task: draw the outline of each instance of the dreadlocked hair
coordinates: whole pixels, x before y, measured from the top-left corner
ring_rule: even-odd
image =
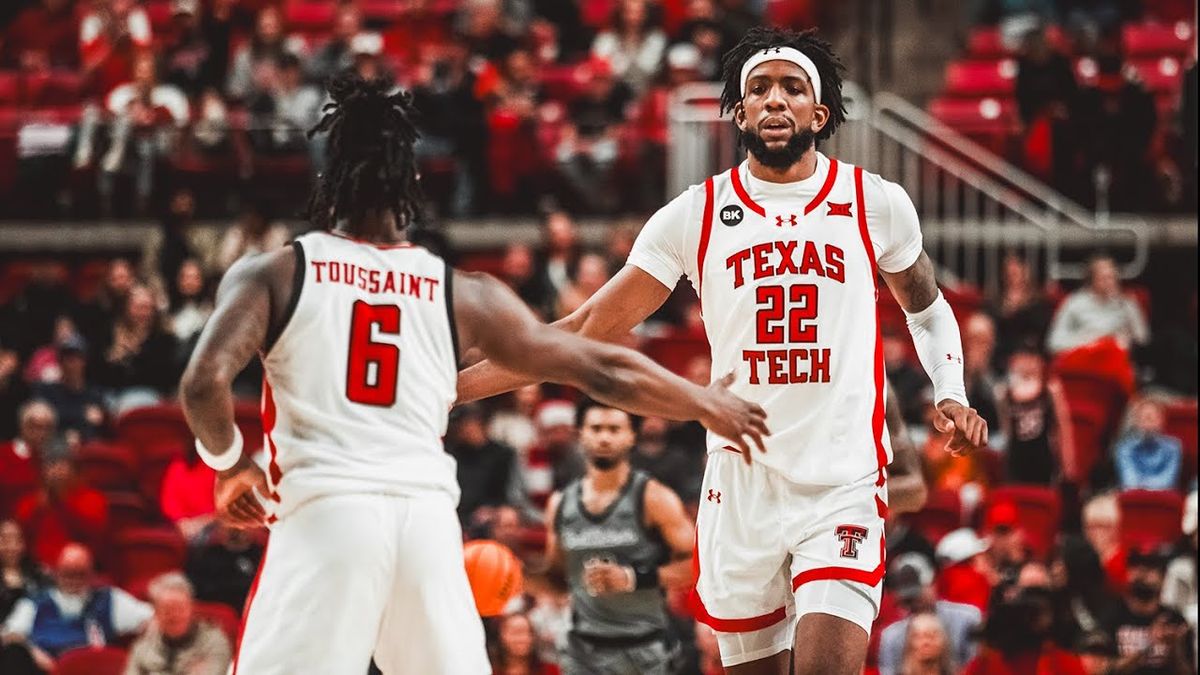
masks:
[[[310,138],[325,131],[329,133],[327,170],[320,175],[308,205],[308,216],[315,225],[328,229],[343,219],[359,220],[368,213],[391,211],[399,228],[404,228],[421,217],[422,194],[420,189],[413,146],[419,135],[413,120],[416,115],[411,94],[405,91],[392,92],[392,82],[383,78],[365,80],[351,70],[334,77],[327,86],[333,102],[324,105],[322,120],[306,134]]]
[[[776,47],[790,47],[798,50],[810,58],[816,66],[822,83],[822,99],[819,103],[829,109],[829,120],[816,136],[817,141],[830,138],[845,120],[846,112],[842,92],[842,76],[846,68],[832,50],[830,44],[816,36],[815,28],[799,32],[786,29],[758,26],[750,29],[737,45],[724,56],[723,67],[724,86],[720,100],[720,110],[722,114],[732,111],[743,98],[741,90],[741,68],[755,54],[763,50]]]

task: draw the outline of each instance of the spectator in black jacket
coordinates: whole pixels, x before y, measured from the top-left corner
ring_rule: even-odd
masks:
[[[120,408],[129,401],[123,399],[137,395],[140,403],[148,400],[146,396],[166,395],[179,381],[175,365],[177,345],[173,336],[162,327],[153,292],[145,285],[137,285],[131,289],[122,312],[117,318],[107,339],[95,353],[98,357],[93,367],[97,384],[111,389],[119,397],[115,407]]]
[[[471,524],[478,509],[503,505],[523,506],[525,499],[515,453],[512,449],[488,439],[483,411],[476,405],[466,405],[455,409],[446,437],[446,450],[457,462],[457,476],[461,494],[458,510],[460,521],[465,525]]]
[[[1071,133],[1070,115],[1075,99],[1077,87],[1071,63],[1067,56],[1057,51],[1048,43],[1044,28],[1038,28],[1027,35],[1018,64],[1015,93],[1021,121],[1025,128],[1025,163],[1028,170],[1051,181],[1054,186],[1070,194],[1081,188],[1072,184],[1072,174],[1075,146]]]

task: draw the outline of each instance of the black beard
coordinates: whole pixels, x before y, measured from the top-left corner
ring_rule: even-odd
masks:
[[[588,458],[589,463],[598,470],[607,471],[616,467],[623,461],[619,458],[609,457],[598,457],[594,456]]]
[[[783,149],[777,150],[769,149],[759,135],[750,131],[739,131],[739,142],[761,163],[770,168],[784,170],[796,164],[807,151],[814,147],[815,141],[815,134],[809,130],[805,130],[795,133],[791,136]]]

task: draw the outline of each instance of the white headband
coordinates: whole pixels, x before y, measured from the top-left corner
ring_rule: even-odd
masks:
[[[807,55],[792,47],[771,47],[755,54],[748,59],[741,69],[741,95],[745,95],[747,80],[750,72],[758,65],[768,61],[781,60],[793,63],[802,69],[808,76],[811,83],[816,103],[821,104],[821,82],[818,70],[815,64]]]

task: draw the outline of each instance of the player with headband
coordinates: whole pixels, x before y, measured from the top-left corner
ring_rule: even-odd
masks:
[[[697,292],[712,353],[714,376],[735,373],[734,391],[766,408],[772,427],[764,453],[740,453],[735,443],[711,433],[697,519],[693,613],[715,630],[724,665],[729,673],[782,673],[792,662],[796,673],[857,674],[863,669],[870,630],[879,609],[885,560],[884,526],[889,510],[887,474],[893,455],[885,424],[886,392],[881,335],[876,303],[880,275],[904,310],[919,358],[932,381],[937,412],[934,424],[951,438],[946,450],[958,454],[986,444],[987,427],[965,398],[961,340],[955,316],[939,291],[911,200],[900,186],[817,151],[816,143],[830,137],[845,119],[840,63],[827,44],[811,33],[755,27],[725,56],[722,112],[731,112],[747,160],[690,188],[658,211],[642,229],[624,269],[559,326],[599,339],[618,339],[659,308],[683,276]],[[459,398],[473,399],[513,388],[524,381],[485,362],[459,375]]]

